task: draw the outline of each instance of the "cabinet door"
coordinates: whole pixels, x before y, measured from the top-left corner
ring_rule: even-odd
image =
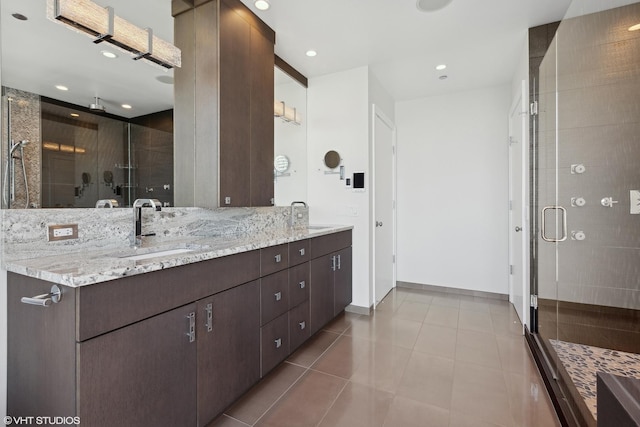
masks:
[[[312,335],[327,323],[334,317],[334,270],[333,272],[334,261],[331,255],[327,255],[314,259],[310,263],[310,292],[309,296],[310,310],[310,334]]]
[[[334,316],[343,311],[352,301],[352,248],[348,247],[334,254],[336,258],[336,269],[334,275],[334,290],[335,294],[334,307]]]
[[[274,45],[257,28],[251,27],[251,114],[250,118],[251,146],[251,175],[250,188],[251,206],[269,206],[273,205],[274,189],[273,173],[274,149],[274,126],[273,113],[274,91]]]
[[[251,171],[250,159],[251,77],[251,26],[237,13],[224,2],[220,2],[220,36],[219,40],[220,58],[220,84],[219,103],[220,131],[219,152],[220,206],[250,206],[250,194],[249,190]],[[273,186],[272,175],[270,181]],[[272,105],[269,111],[274,110]]]
[[[260,308],[261,316],[261,326],[264,325],[289,310],[289,271],[285,270],[280,272],[261,278],[260,292],[261,296],[261,304]]]
[[[78,364],[78,413],[84,426],[120,426],[196,425],[196,342],[191,342],[189,335],[190,323],[196,310],[196,304],[189,304],[123,328],[77,344]]]
[[[289,325],[290,347],[290,352],[292,353],[304,342],[309,338],[309,302],[307,301],[289,311]]]
[[[255,281],[231,289],[202,300],[198,302],[197,342],[198,352],[198,426],[204,426],[220,413],[250,387],[260,378],[260,315],[259,282]],[[176,425],[189,425],[184,423]]]
[[[287,312],[267,324],[261,328],[261,341],[262,367],[261,376],[263,377],[290,354],[289,337],[289,313]]]
[[[289,308],[292,308],[309,299],[309,263],[304,263],[289,269]]]

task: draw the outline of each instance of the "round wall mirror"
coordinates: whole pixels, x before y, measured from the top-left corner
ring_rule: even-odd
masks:
[[[331,150],[326,153],[324,157],[324,162],[327,167],[331,169],[334,169],[338,167],[340,163],[341,159],[339,153],[333,150]]]
[[[288,157],[284,155],[277,155],[274,159],[274,167],[277,172],[282,173],[287,171],[289,167],[290,162]]]

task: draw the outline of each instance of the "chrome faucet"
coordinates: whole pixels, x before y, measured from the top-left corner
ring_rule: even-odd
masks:
[[[155,209],[155,211],[161,211],[161,202],[157,199],[136,199],[133,204],[134,222],[134,233],[131,240],[131,246],[137,246],[141,245],[142,241],[142,208],[147,205]],[[146,234],[143,236],[151,236],[156,234],[151,232],[150,234]]]
[[[293,227],[295,222],[294,215],[294,206],[297,205],[301,205],[305,207],[307,207],[306,203],[302,201],[294,201],[292,202],[291,203],[290,223],[291,224],[289,224],[292,229]]]

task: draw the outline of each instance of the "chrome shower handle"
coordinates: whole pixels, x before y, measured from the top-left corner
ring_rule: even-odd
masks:
[[[52,285],[50,293],[39,295],[32,297],[22,297],[20,302],[27,304],[40,306],[45,307],[49,307],[52,303],[56,303],[60,302],[62,295],[60,288],[56,285]]]
[[[547,206],[542,209],[541,214],[541,238],[546,242],[550,242],[552,243],[565,241],[568,235],[567,230],[566,209],[561,206]],[[562,238],[552,237],[547,237],[546,232],[546,210],[560,210],[562,213]]]

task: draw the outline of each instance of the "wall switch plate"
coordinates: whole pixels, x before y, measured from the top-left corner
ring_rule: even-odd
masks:
[[[78,239],[78,224],[68,224],[66,225],[48,225],[48,241],[56,241],[72,239]]]
[[[630,213],[633,214],[640,214],[640,190],[630,190]]]

